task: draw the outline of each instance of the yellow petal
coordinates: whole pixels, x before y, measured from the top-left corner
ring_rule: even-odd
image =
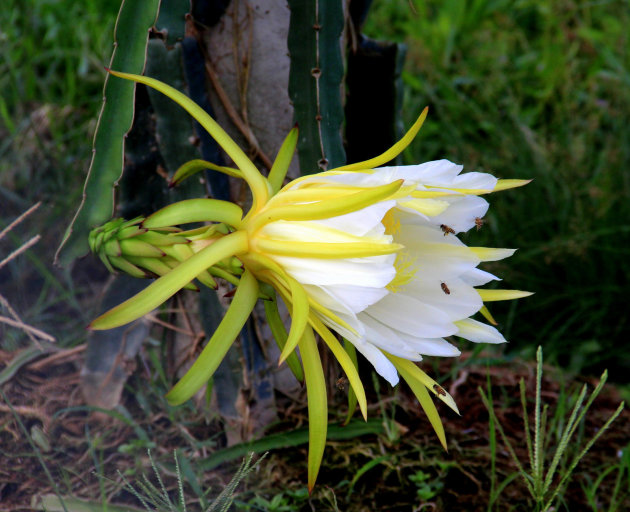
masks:
[[[240,225],[243,213],[240,207],[232,202],[213,199],[197,198],[179,201],[171,204],[159,210],[151,215],[143,221],[142,226],[148,228],[159,228],[163,226],[169,226],[197,222],[213,222],[226,223],[237,229]]]
[[[397,156],[408,146],[418,133],[424,122],[428,113],[428,107],[425,107],[418,119],[407,133],[403,137],[403,138],[382,154],[374,158],[361,162],[351,164],[333,169],[333,171],[354,171],[364,169],[369,169],[378,167],[392,160]]]
[[[287,335],[284,324],[279,314],[275,292],[271,286],[265,283],[262,283],[263,292],[267,294],[270,298],[269,300],[264,300],[263,303],[264,304],[267,322],[271,330],[273,337],[281,351],[286,346]],[[294,351],[287,357],[286,361],[289,367],[298,381],[303,383],[304,379],[304,374],[298,358]]]
[[[279,358],[279,364],[285,361],[294,350],[302,336],[307,325],[310,312],[308,297],[302,285],[292,278],[285,274],[284,278],[289,283],[291,294],[291,325],[286,344]]]
[[[253,233],[267,223],[280,220],[319,220],[338,216],[356,211],[388,198],[402,186],[404,180],[397,180],[385,185],[375,187],[359,192],[350,194],[342,199],[326,199],[318,202],[273,208],[259,212],[255,218],[248,224],[248,232]]]
[[[308,485],[309,493],[313,489],[321,463],[325,446],[327,431],[328,415],[326,385],[321,361],[315,338],[311,328],[307,327],[299,344],[300,353],[302,357],[307,393],[309,424],[308,479]]]
[[[492,192],[495,192],[509,189],[523,186],[528,184],[532,181],[531,179],[527,180],[521,179],[499,179]]]
[[[525,291],[517,290],[491,289],[476,289],[483,301],[486,302],[508,300],[523,298],[532,295],[534,293]]]
[[[181,165],[174,174],[168,186],[172,187],[178,184],[182,181],[198,172],[209,169],[224,173],[229,176],[243,179],[243,175],[240,170],[228,167],[220,166],[204,160],[198,159],[194,159]]]
[[[112,75],[144,84],[161,92],[184,108],[217,142],[243,173],[243,177],[251,188],[254,201],[254,211],[267,202],[269,192],[266,180],[247,156],[242,150],[219,125],[216,121],[209,116],[205,111],[184,94],[172,87],[162,82],[148,77],[108,70]]]
[[[348,243],[302,242],[298,244],[292,241],[287,241],[275,240],[259,237],[256,241],[255,245],[256,249],[266,253],[281,256],[327,259],[354,258],[359,258],[384,255],[396,253],[404,247],[402,245],[393,243],[376,243],[362,242]]]
[[[283,142],[278,153],[267,178],[273,194],[277,193],[280,189],[288,171],[298,140],[298,130],[295,126],[289,133]]]
[[[192,366],[166,396],[171,405],[181,404],[193,396],[210,379],[239,333],[253,309],[258,298],[258,284],[256,279],[247,269],[242,276],[231,304],[221,322],[205,347]]]
[[[362,414],[365,420],[367,420],[367,401],[363,385],[354,362],[349,355],[329,329],[315,316],[311,314],[310,323],[327,345],[342,367],[355,394]]]

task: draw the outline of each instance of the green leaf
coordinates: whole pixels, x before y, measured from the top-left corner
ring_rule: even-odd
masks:
[[[132,125],[134,110],[134,88],[132,84],[106,77],[104,89],[104,101],[99,117],[93,143],[93,155],[85,185],[81,204],[65,234],[54,260],[65,266],[88,251],[87,238],[92,228],[105,222],[112,217],[114,209],[114,187],[121,176],[123,166],[124,138]],[[155,22],[159,7],[159,0],[123,0],[118,17],[114,34],[115,46],[109,66],[133,73],[141,73],[144,66],[146,49],[149,29]]]
[[[241,278],[233,300],[224,317],[207,344],[192,366],[180,380],[166,396],[167,400],[173,405],[179,405],[193,396],[201,387],[205,385],[212,376],[236,338],[250,315],[258,298],[258,284],[256,278],[247,269]]]
[[[198,466],[200,471],[209,471],[224,463],[241,457],[250,452],[261,453],[271,450],[298,446],[308,442],[308,429],[303,428],[288,432],[284,432],[267,435],[258,440],[239,444],[214,452],[205,459],[200,461]],[[382,419],[371,419],[366,422],[362,420],[350,422],[347,426],[329,425],[327,436],[328,440],[342,441],[366,435],[378,435],[384,432]]]

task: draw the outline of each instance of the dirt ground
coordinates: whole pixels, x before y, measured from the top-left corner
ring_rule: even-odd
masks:
[[[139,429],[149,434],[156,459],[172,460],[172,451],[189,445],[187,437],[216,439],[214,450],[226,444],[219,419],[209,421],[202,415],[189,418],[185,426],[173,423],[166,413],[147,414],[128,390],[122,399],[130,418],[117,417],[87,409],[80,387],[80,372],[85,350],[81,347],[55,352],[18,364],[21,353],[0,352],[0,381],[3,398],[0,408],[0,511],[32,510],[32,498],[53,493],[53,481],[61,493],[99,502],[103,495],[113,503],[139,504],[123,489],[116,469],[128,475],[148,466],[146,443],[136,448]],[[488,415],[477,388],[486,389],[489,377],[495,403],[495,412],[525,466],[528,459],[524,437],[518,380],[525,378],[528,396],[533,402],[535,366],[514,360],[502,366],[464,365],[453,381],[443,383],[459,404],[461,418],[445,408],[440,409],[447,434],[449,453],[444,453],[416,401],[402,388],[394,397],[380,397],[387,412],[387,429],[379,435],[369,434],[357,439],[328,442],[316,491],[302,510],[334,510],[317,501],[319,494],[335,492],[339,510],[449,510],[486,511],[491,489],[491,453]],[[596,479],[600,472],[618,462],[619,452],[630,444],[629,413],[626,409],[580,464],[565,495],[567,511],[590,510],[582,486]],[[274,492],[303,488],[306,480],[306,445],[271,451],[255,473],[239,488],[244,500],[256,493],[272,496]],[[497,483],[513,478],[499,496],[495,510],[526,510],[527,489],[520,477],[512,477],[517,469],[499,438],[495,467]],[[616,409],[621,400],[613,387],[608,384],[592,408],[580,433],[585,443]],[[305,424],[305,402],[278,396],[277,404],[282,427]],[[552,415],[562,390],[556,372],[549,368],[543,379],[543,398]],[[221,490],[237,466],[237,461],[203,473],[203,485]],[[342,480],[350,480],[357,470],[380,457],[380,461],[354,481],[347,500],[336,487]],[[597,494],[602,506],[606,504],[615,483],[615,473],[602,481]],[[380,418],[376,399],[372,396],[370,418]],[[142,369],[129,381],[132,387],[142,382]],[[334,394],[332,407],[343,408],[340,393]],[[630,510],[626,489],[626,500],[618,510]],[[190,453],[201,460],[209,453]],[[423,488],[425,500],[419,499],[419,488]],[[10,367],[16,369],[9,374],[1,371]],[[444,374],[449,369],[445,361]]]

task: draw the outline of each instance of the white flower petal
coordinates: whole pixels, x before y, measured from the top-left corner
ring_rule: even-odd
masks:
[[[460,350],[442,338],[422,338],[414,337],[401,333],[400,337],[406,342],[409,347],[424,355],[430,356],[451,357],[455,357],[461,354]]]
[[[465,282],[473,287],[480,286],[484,285],[493,280],[501,280],[501,279],[488,272],[482,270],[477,268],[474,268],[461,275],[460,278]]]
[[[407,342],[403,341],[397,332],[366,314],[359,314],[358,317],[365,327],[365,337],[366,341],[394,355],[419,362],[422,358],[418,351],[411,348]]]
[[[393,264],[396,255],[390,255],[369,258],[336,260],[332,259],[302,258],[279,256],[274,256],[275,260],[293,277],[302,284],[328,285],[343,284],[351,284],[369,287],[385,287],[395,277],[395,270]]]
[[[397,330],[415,336],[429,338],[453,335],[458,330],[444,312],[439,309],[423,303],[413,297],[397,293],[390,293],[380,301],[366,309],[365,313],[387,325],[393,326]]]
[[[467,172],[456,177],[451,184],[452,188],[466,189],[471,190],[483,190],[492,191],[495,187],[498,180],[492,174],[476,172]]]
[[[475,226],[475,219],[484,217],[488,209],[489,205],[485,199],[477,196],[459,196],[452,198],[448,198],[449,206],[444,212],[435,216],[434,221],[438,226],[442,224],[446,225],[453,229],[456,233],[465,232]]]
[[[331,227],[351,234],[357,236],[368,236],[373,237],[377,232],[384,233],[384,227],[382,223],[382,219],[388,211],[396,205],[396,201],[384,201],[358,211],[324,220],[312,221],[318,224]]]
[[[445,159],[432,161],[417,165],[395,167],[397,175],[406,179],[427,185],[436,186],[445,186],[450,184],[463,169],[462,165],[455,164]]]
[[[469,318],[456,322],[458,329],[457,336],[479,343],[491,343],[496,344],[501,343],[505,343],[506,341],[502,334],[496,328]]]
[[[393,364],[389,361],[379,349],[372,345],[361,340],[360,342],[353,342],[357,350],[373,365],[376,372],[388,381],[393,386],[397,385],[399,379],[397,371]]]
[[[421,360],[421,355],[451,357],[460,355],[462,353],[455,347],[441,338],[422,338],[409,335],[396,330],[392,327],[385,325],[366,314],[362,313],[357,316],[365,325],[366,332],[365,336],[367,340],[380,348],[400,357],[415,361]]]
[[[450,321],[454,321],[469,317],[479,311],[483,305],[482,299],[474,288],[458,278],[451,278],[445,282],[440,280],[439,274],[432,279],[419,280],[418,278],[413,280],[402,288],[401,292],[418,298],[418,300],[440,310],[446,314]],[[445,293],[442,283],[444,284],[449,293]]]
[[[308,285],[304,285],[307,292],[314,299],[325,307],[334,311],[341,311],[350,314],[354,314],[362,311],[372,304],[377,302],[389,293],[387,289],[382,287],[364,287],[345,284],[343,285],[330,285],[324,286]]]

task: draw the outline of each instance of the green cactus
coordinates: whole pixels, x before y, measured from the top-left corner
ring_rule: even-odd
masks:
[[[344,68],[341,53],[341,38],[344,22],[343,4],[338,0],[316,0],[312,2],[306,2],[299,0],[289,0],[291,15],[288,40],[288,46],[291,60],[289,82],[289,94],[295,108],[295,118],[300,130],[298,145],[298,152],[301,174],[310,174],[345,164],[345,153],[342,142],[341,129],[344,116],[341,100],[341,88],[344,72]]]
[[[124,135],[130,130],[133,119],[134,85],[123,81],[106,78],[104,90],[104,100],[93,143],[93,156],[85,185],[82,203],[71,224],[67,229],[55,259],[65,265],[86,252],[85,241],[91,227],[101,224],[111,217],[114,212],[114,188],[121,175],[123,164]],[[135,73],[141,72],[144,66],[148,32],[155,22],[159,7],[159,0],[123,0],[114,32],[114,50],[109,67]]]

